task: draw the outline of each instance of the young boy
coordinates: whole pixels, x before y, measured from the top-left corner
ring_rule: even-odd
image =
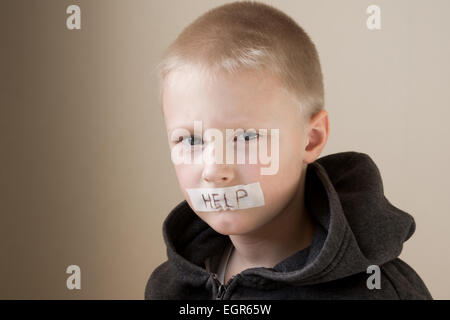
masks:
[[[161,99],[172,155],[179,184],[186,199],[170,212],[163,225],[163,235],[167,248],[168,260],[155,269],[148,280],[145,292],[145,299],[432,299],[428,289],[415,271],[399,258],[403,244],[416,231],[413,217],[393,206],[384,196],[381,176],[375,164],[367,154],[353,152],[342,152],[317,159],[327,142],[329,131],[328,115],[324,108],[324,94],[322,74],[317,51],[307,34],[288,16],[271,6],[255,2],[233,2],[210,10],[188,26],[168,49],[161,64]],[[257,162],[235,160],[235,156],[260,156]]]

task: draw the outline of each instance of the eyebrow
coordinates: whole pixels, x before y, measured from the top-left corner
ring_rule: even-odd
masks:
[[[273,128],[274,123],[270,123],[271,119],[261,120],[261,119],[257,122],[259,122],[259,126],[256,126],[256,123],[250,123],[253,121],[244,121],[241,123],[236,125],[232,125],[225,127],[218,128],[216,127],[208,127],[211,128],[216,128],[220,130],[231,129],[235,130],[238,129],[244,129],[242,130],[246,131],[249,129],[253,129],[257,130],[262,129],[269,129]],[[178,125],[167,128],[168,132],[171,132],[176,129],[185,129],[191,132],[195,131],[194,130],[194,125],[193,121],[188,123],[181,123]],[[203,132],[209,128],[205,128],[202,124],[202,132]]]
[[[257,131],[261,129],[271,129],[270,127],[264,126],[260,128],[258,128],[254,126],[236,126],[233,128],[225,128],[221,129],[217,128],[214,129],[218,129],[221,131],[225,131],[226,129],[230,129],[235,131],[239,129],[243,129],[245,132],[251,129]],[[193,134],[194,132],[194,128],[191,124],[190,126],[186,126],[172,127],[167,129],[168,133],[172,133],[174,130],[179,129],[184,129],[188,131],[189,133]],[[202,129],[201,133],[204,134],[205,131],[209,129],[213,129],[215,127],[210,127],[206,129],[202,127]]]

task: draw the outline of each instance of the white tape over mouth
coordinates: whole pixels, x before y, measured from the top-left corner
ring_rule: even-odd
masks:
[[[262,206],[265,204],[262,190],[259,182],[246,185],[239,185],[223,188],[200,188],[186,189],[187,192],[196,211],[208,212],[212,211],[231,210],[231,211]]]

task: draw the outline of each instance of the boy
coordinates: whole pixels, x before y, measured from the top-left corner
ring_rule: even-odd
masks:
[[[327,141],[329,130],[328,115],[324,108],[323,80],[318,54],[310,38],[291,18],[271,6],[255,2],[234,2],[210,10],[187,27],[167,50],[161,65],[161,90],[162,106],[178,182],[186,199],[173,209],[164,222],[163,233],[167,248],[168,260],[155,269],[148,280],[145,292],[145,299],[433,299],[424,283],[411,267],[398,258],[404,243],[416,230],[413,217],[391,205],[383,195],[382,181],[377,167],[366,153],[344,152],[318,158]],[[234,158],[240,156],[259,157],[259,161],[242,162]],[[270,158],[265,154],[270,148]],[[223,162],[223,152],[228,158]]]

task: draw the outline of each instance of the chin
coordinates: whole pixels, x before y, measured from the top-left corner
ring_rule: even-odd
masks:
[[[232,212],[228,211],[222,211],[218,212],[213,212],[203,220],[213,229],[217,232],[223,235],[242,235],[247,234],[253,232],[259,228],[261,224],[261,221],[255,220],[254,217],[243,215],[242,212],[236,211]]]
[[[244,234],[252,230],[254,226],[252,222],[248,218],[243,216],[239,211],[219,211],[215,212],[202,213],[202,219],[213,229],[217,232],[223,235],[233,235]]]

